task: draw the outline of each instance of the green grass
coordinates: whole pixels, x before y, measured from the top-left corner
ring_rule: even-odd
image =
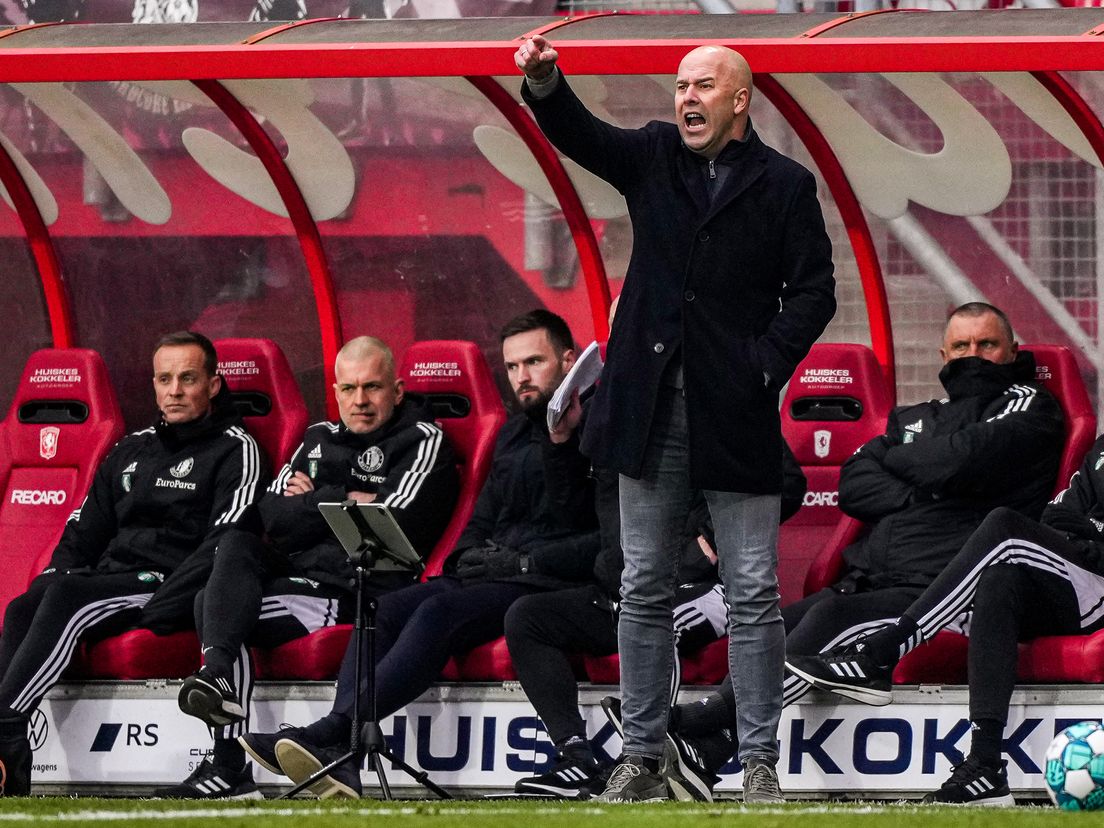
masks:
[[[1008,809],[965,809],[924,807],[913,804],[877,804],[790,803],[774,808],[746,808],[737,804],[702,805],[679,803],[631,806],[522,801],[382,802],[370,800],[335,802],[300,801],[296,802],[192,803],[171,801],[104,799],[33,798],[0,800],[0,824],[107,825],[156,825],[168,828],[216,828],[274,826],[278,828],[366,828],[491,828],[519,826],[526,828],[572,828],[590,825],[600,828],[679,828],[712,824],[722,828],[795,828],[794,818],[800,819],[800,828],[855,826],[861,828],[892,823],[892,828],[1026,828],[1057,825],[1068,819],[1092,819],[1037,806]]]

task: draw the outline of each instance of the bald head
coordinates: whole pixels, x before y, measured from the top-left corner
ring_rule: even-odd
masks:
[[[753,91],[751,68],[741,54],[726,47],[710,45],[694,48],[681,61],[676,79],[675,106],[676,121],[684,144],[692,151],[709,159],[716,158],[729,141],[742,139],[746,132],[749,107]]]
[[[708,45],[695,48],[685,55],[680,65],[680,69],[688,61],[703,61],[713,63],[720,72],[727,74],[733,81],[735,89],[744,88],[748,89],[750,94],[753,84],[752,74],[750,66],[744,57],[738,52],[728,47],[713,45]]]

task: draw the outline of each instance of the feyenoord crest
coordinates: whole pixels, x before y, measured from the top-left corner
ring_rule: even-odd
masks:
[[[170,474],[175,478],[180,479],[186,477],[191,471],[194,465],[193,458],[190,457],[173,466],[170,470]]]
[[[830,444],[832,433],[827,430],[818,430],[814,432],[814,447],[815,455],[820,458],[826,458],[830,451]]]
[[[371,473],[381,468],[384,460],[384,454],[378,446],[372,446],[359,455],[357,459],[358,464],[363,471]]]
[[[129,464],[124,470],[122,475],[121,482],[124,491],[129,492],[131,491],[132,483],[132,475],[136,470],[137,464],[135,460]]]
[[[45,426],[40,431],[40,441],[39,448],[40,456],[44,459],[49,460],[55,457],[57,452],[60,430],[57,426]]]

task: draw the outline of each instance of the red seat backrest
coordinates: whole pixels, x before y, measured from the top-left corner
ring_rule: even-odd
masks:
[[[260,338],[225,338],[214,343],[218,356],[218,369],[227,383],[248,430],[266,452],[273,470],[280,469],[301,441],[309,420],[307,408],[286,357],[278,345],[271,340]]]
[[[894,395],[874,354],[867,346],[855,344],[816,344],[796,369],[783,400],[781,413],[783,433],[808,481],[807,491],[801,510],[781,527],[779,540],[780,582],[783,603],[789,603],[803,596],[806,572],[844,517],[837,506],[840,467],[862,444],[884,432]]]
[[[480,490],[489,471],[497,433],[506,418],[506,413],[488,365],[477,345],[473,342],[457,340],[435,340],[414,343],[404,354],[399,373],[408,391],[426,395],[433,407],[437,418],[459,459],[460,494],[451,519],[428,559],[424,577],[440,574],[443,564],[470,518]]]
[[[1055,486],[1055,493],[1063,489],[1095,439],[1096,419],[1079,370],[1072,353],[1065,346],[1043,345],[1025,345],[1021,347],[1032,352],[1036,360],[1036,378],[1052,392],[1062,406],[1066,416],[1065,428],[1066,438]],[[806,594],[834,582],[842,567],[841,550],[857,539],[862,530],[861,521],[845,519],[810,571],[806,586]]]
[[[1096,417],[1075,358],[1067,347],[1052,345],[1021,345],[1022,349],[1032,352],[1036,361],[1036,378],[1057,398],[1066,416],[1065,429],[1065,443],[1056,480],[1055,495],[1067,486],[1074,471],[1078,468],[1096,437]]]
[[[42,349],[30,355],[8,415],[0,424],[0,541],[0,614],[12,598],[21,593],[48,560],[70,514],[80,506],[99,463],[125,431],[114,388],[99,353],[85,349]]]

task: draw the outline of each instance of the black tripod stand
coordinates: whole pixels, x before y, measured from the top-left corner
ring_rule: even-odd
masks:
[[[354,638],[354,672],[356,683],[351,714],[350,750],[337,759],[321,768],[281,797],[290,798],[312,785],[335,768],[349,761],[360,762],[363,755],[368,770],[376,774],[384,801],[394,799],[383,766],[384,758],[442,799],[452,798],[445,790],[430,780],[426,772],[417,770],[394,755],[387,747],[377,716],[375,692],[375,642],[377,599],[373,596],[365,596],[365,581],[370,572],[377,567],[377,554],[387,551],[353,500],[341,504],[342,510],[351,520],[360,536],[360,545],[349,555],[355,565],[356,578]],[[365,645],[367,649],[367,662],[364,685],[368,707],[365,720],[361,721],[360,694]]]

